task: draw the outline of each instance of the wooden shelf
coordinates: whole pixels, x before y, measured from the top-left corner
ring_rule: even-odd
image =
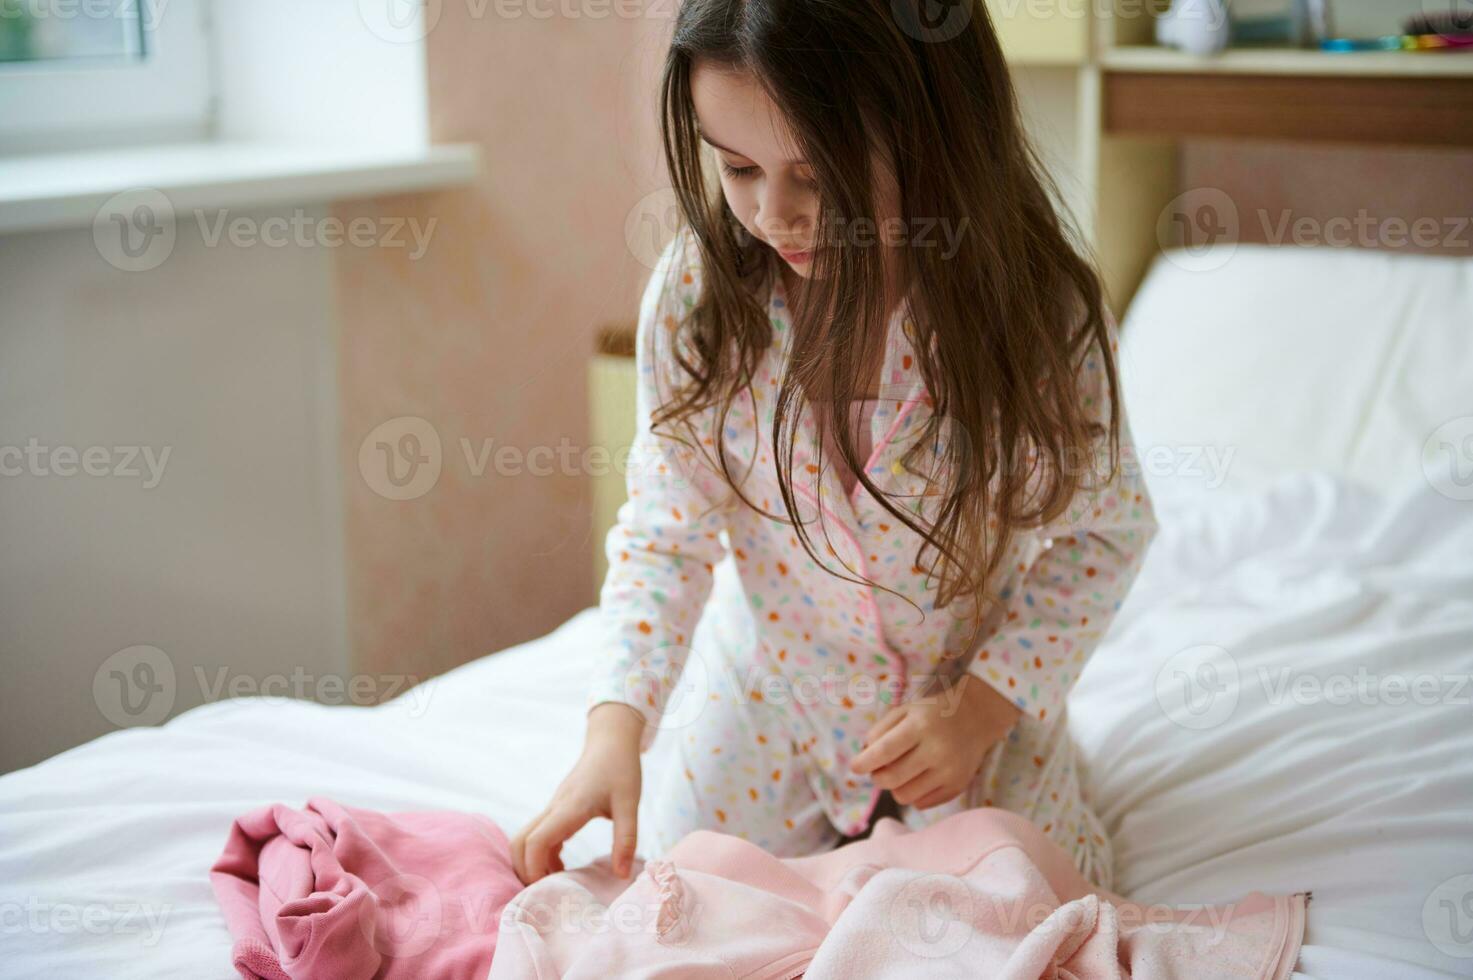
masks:
[[[1180,189],[1180,145],[1187,141],[1233,139],[1279,143],[1401,146],[1440,149],[1473,147],[1473,54],[1459,51],[1396,51],[1340,52],[1283,48],[1233,49],[1211,56],[1197,56],[1151,43],[1155,20],[1169,0],[1141,2],[1072,0],[1042,5],[1003,0],[985,0],[1010,65],[1015,69],[1020,100],[1033,139],[1058,166],[1056,177],[1065,200],[1098,257],[1114,311],[1121,316],[1159,247],[1157,218]]]
[[[1389,77],[1423,78],[1428,77],[1473,78],[1473,54],[1453,51],[1427,52],[1400,52],[1396,51],[1335,53],[1300,49],[1246,49],[1228,50],[1216,55],[1200,56],[1154,45],[1119,46],[1107,51],[1101,59],[1102,67],[1109,72],[1192,74],[1237,74],[1282,76]]]
[[[1286,71],[1263,72],[1264,59],[1255,60],[1259,68],[1210,69],[1168,68],[1202,61],[1165,60],[1149,69],[1108,66],[1103,77],[1103,129],[1108,136],[1149,137],[1153,139],[1236,139],[1398,144],[1409,146],[1473,146],[1473,76],[1422,73],[1412,74],[1336,74],[1319,68],[1292,71],[1297,62],[1318,66],[1318,56],[1330,60],[1340,56],[1283,52]],[[1387,53],[1385,57],[1409,65],[1424,56]]]

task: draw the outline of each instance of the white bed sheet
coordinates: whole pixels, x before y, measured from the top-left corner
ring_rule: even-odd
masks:
[[[1423,482],[1389,502],[1347,481],[1305,473],[1247,491],[1184,492],[1166,480],[1152,484],[1162,529],[1108,639],[1081,676],[1070,703],[1075,732],[1084,748],[1092,799],[1115,844],[1118,890],[1144,901],[1217,901],[1253,889],[1271,892],[1313,890],[1301,973],[1324,978],[1473,976],[1473,534],[1473,503],[1448,499]],[[1196,679],[1192,711],[1182,698],[1183,676]]]
[[[1228,901],[1248,891],[1314,890],[1298,977],[1368,980],[1471,975],[1473,960],[1438,950],[1423,927],[1423,908],[1437,883],[1473,870],[1473,730],[1467,705],[1396,706],[1265,705],[1252,673],[1262,665],[1334,671],[1363,661],[1377,670],[1452,672],[1473,670],[1473,506],[1424,493],[1391,507],[1323,476],[1284,480],[1263,491],[1161,499],[1166,527],[1116,628],[1082,677],[1072,711],[1089,760],[1091,792],[1115,838],[1121,889],[1146,901]],[[596,648],[597,614],[588,609],[548,636],[467,665],[375,709],[251,699],[198,707],[161,728],[120,731],[0,780],[0,977],[230,978],[229,938],[205,876],[235,815],[264,803],[322,796],[385,810],[444,808],[482,811],[511,831],[538,810],[577,755],[582,733],[581,696]],[[1243,673],[1237,710],[1205,732],[1176,725],[1156,697],[1155,677],[1177,650],[1206,642],[1228,647]],[[610,826],[597,820],[564,848],[571,867],[608,848]]]

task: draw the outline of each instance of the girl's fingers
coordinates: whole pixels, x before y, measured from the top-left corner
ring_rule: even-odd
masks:
[[[637,797],[615,796],[611,806],[614,828],[611,858],[615,873],[621,877],[628,877],[635,853],[637,841]]]
[[[954,791],[942,786],[935,789],[929,790],[912,805],[917,809],[926,809],[943,804],[957,797],[960,791]]]
[[[897,789],[891,789],[892,796],[903,805],[920,806],[920,801],[925,800],[929,796],[945,790],[940,779],[931,770],[926,770],[906,782]]]
[[[526,843],[529,835],[545,817],[550,808],[550,803],[518,831],[511,839],[509,843],[510,855],[515,873],[524,885],[529,884],[525,859]]]
[[[908,726],[896,724],[874,741],[850,762],[851,771],[862,774],[873,771],[892,762],[911,749],[916,744],[917,738]]]
[[[919,751],[912,749],[893,762],[874,771],[872,777],[877,785],[890,790],[893,796],[902,788],[931,773],[932,767]]]
[[[866,747],[872,743],[901,720],[904,715],[903,706],[897,705],[890,708],[867,733],[863,741]]]
[[[576,811],[558,810],[548,815],[529,836],[527,841],[526,860],[527,871],[532,882],[538,880],[549,873],[549,855],[588,821],[586,817]]]

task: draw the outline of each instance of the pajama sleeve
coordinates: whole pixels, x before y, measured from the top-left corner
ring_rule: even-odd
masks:
[[[1079,491],[1059,518],[1036,530],[1043,549],[1014,586],[1001,592],[1005,614],[997,630],[979,645],[967,671],[990,683],[1027,715],[1041,722],[1060,714],[1067,695],[1115,615],[1136,576],[1157,525],[1122,408],[1119,436],[1120,469],[1108,484],[1095,479]],[[1108,381],[1101,353],[1097,346],[1087,355],[1079,376],[1086,407],[1102,424],[1109,419]],[[1116,327],[1106,316],[1112,358],[1118,349]],[[1107,446],[1101,441],[1095,458],[1107,459]]]
[[[586,709],[611,700],[634,706],[646,718],[639,751],[647,751],[660,724],[672,724],[704,703],[705,691],[693,692],[699,678],[681,678],[692,637],[712,588],[714,565],[727,554],[719,533],[726,527],[731,500],[725,482],[706,455],[650,429],[651,412],[683,378],[672,354],[676,329],[697,297],[698,252],[679,234],[665,250],[644,292],[636,332],[637,428],[626,472],[627,497],[605,542],[608,570],[600,595],[602,652],[586,698]],[[697,424],[697,431],[704,442],[707,425]]]

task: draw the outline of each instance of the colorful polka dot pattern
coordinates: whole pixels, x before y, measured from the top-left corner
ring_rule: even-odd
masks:
[[[638,854],[646,858],[660,857],[690,832],[708,828],[739,836],[780,857],[797,857],[833,848],[841,840],[781,714],[774,707],[739,696],[741,691],[720,688],[709,693],[709,703],[696,724],[659,732],[640,805]],[[1113,850],[1100,822],[1083,796],[1067,726],[1020,723],[985,759],[981,769],[962,797],[925,811],[902,805],[899,817],[910,829],[918,830],[962,810],[985,806],[999,806],[1029,818],[1069,855],[1085,878],[1101,888],[1113,888]],[[723,657],[734,660],[747,647],[735,637],[722,643]]]
[[[804,411],[794,444],[795,519],[803,521],[822,564],[804,551],[790,522],[769,518],[741,504],[714,469],[691,450],[648,432],[649,410],[677,376],[671,346],[682,318],[699,293],[699,256],[692,241],[677,238],[663,256],[641,303],[637,345],[639,427],[630,461],[627,499],[606,542],[610,566],[601,595],[609,669],[591,682],[587,705],[613,700],[636,706],[648,719],[642,749],[647,749],[667,711],[694,712],[696,728],[704,718],[700,699],[716,693],[710,677],[699,683],[681,674],[700,616],[748,618],[756,626],[753,644],[733,657],[740,698],[768,707],[792,742],[792,773],[802,772],[833,826],[851,834],[861,831],[878,795],[871,780],[847,772],[865,734],[886,710],[937,671],[947,653],[961,655],[969,622],[934,605],[935,581],[913,563],[922,539],[885,510],[861,484],[848,493],[830,457],[822,453],[810,412]],[[998,630],[972,655],[967,669],[1002,692],[1024,713],[1011,737],[1067,756],[1005,754],[1010,767],[1072,773],[1072,748],[1061,748],[1065,696],[1120,605],[1157,525],[1140,474],[1124,470],[1110,485],[1080,494],[1058,522],[1017,535],[1000,584],[1007,606]],[[912,320],[903,306],[892,322],[882,375],[884,400],[870,418],[872,450],[865,473],[880,491],[928,525],[940,503],[925,477],[900,463],[931,417],[930,400],[916,363]],[[725,423],[729,464],[747,496],[770,513],[784,513],[769,436],[791,330],[780,280],[768,300],[774,340],[746,397],[739,398]],[[714,567],[730,554],[738,568],[746,609],[708,602]],[[1085,364],[1080,379],[1090,404],[1103,407],[1104,368],[1097,355]],[[1020,770],[996,775],[1065,798],[1068,792]],[[714,756],[699,778],[720,783],[737,778]],[[709,450],[716,442],[709,417],[698,434]],[[899,596],[839,577],[874,579]]]

